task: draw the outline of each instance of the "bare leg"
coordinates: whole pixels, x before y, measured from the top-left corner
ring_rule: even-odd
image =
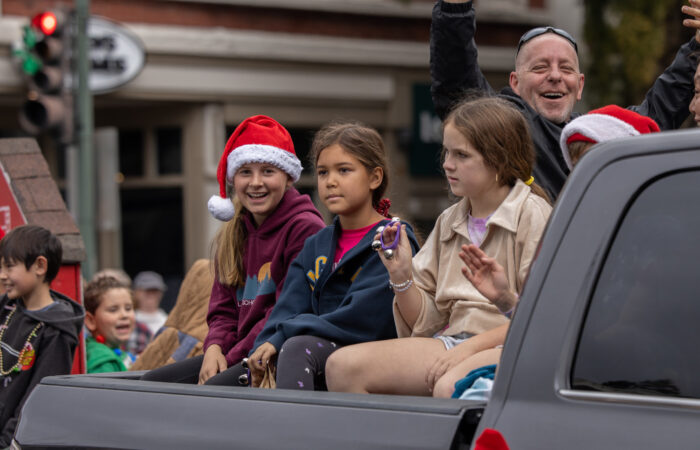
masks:
[[[326,380],[329,391],[413,395],[431,395],[426,380],[426,373],[435,362],[436,358],[446,351],[443,343],[439,339],[414,337],[364,343],[344,347],[331,354],[326,365]]]
[[[436,397],[450,398],[454,391],[456,382],[463,378],[472,370],[485,366],[499,363],[502,350],[501,348],[494,348],[482,351],[466,359],[448,371],[436,382],[433,396]]]

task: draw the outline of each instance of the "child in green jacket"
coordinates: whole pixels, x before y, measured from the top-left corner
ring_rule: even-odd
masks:
[[[126,351],[125,346],[135,326],[134,302],[132,290],[113,277],[103,277],[89,283],[86,288],[84,296],[84,302],[86,311],[85,324],[92,335],[86,339],[87,367],[88,373],[116,372],[127,370],[134,360],[133,355]]]

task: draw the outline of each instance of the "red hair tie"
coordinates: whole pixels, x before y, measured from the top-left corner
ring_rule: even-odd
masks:
[[[391,201],[387,198],[382,198],[376,206],[375,205],[375,210],[380,214],[385,217],[389,218],[389,210],[391,206]]]

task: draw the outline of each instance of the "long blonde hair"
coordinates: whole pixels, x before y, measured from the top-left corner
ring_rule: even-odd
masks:
[[[215,267],[216,276],[220,283],[228,286],[239,287],[244,285],[246,280],[246,276],[244,264],[244,252],[248,236],[248,232],[243,218],[247,211],[235,197],[231,196],[235,207],[236,212],[233,218],[224,224],[219,230],[216,235],[212,245],[212,251],[214,255]]]

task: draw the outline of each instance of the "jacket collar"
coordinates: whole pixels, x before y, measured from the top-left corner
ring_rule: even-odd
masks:
[[[524,202],[531,190],[523,181],[518,179],[506,198],[491,216],[486,225],[495,225],[513,233],[517,232],[518,220]],[[444,220],[451,225],[442,229],[440,237],[440,241],[446,241],[451,239],[455,233],[468,237],[466,224],[470,207],[469,198],[463,198]]]
[[[352,248],[347,251],[340,263],[339,266],[346,261],[351,259],[369,247],[376,233],[376,230],[379,226],[386,225],[392,221],[389,219],[384,219],[379,222]],[[334,244],[330,251],[330,258],[334,259],[335,255],[336,245],[342,231],[338,215],[333,220],[332,224],[334,228],[333,233],[333,242]]]

